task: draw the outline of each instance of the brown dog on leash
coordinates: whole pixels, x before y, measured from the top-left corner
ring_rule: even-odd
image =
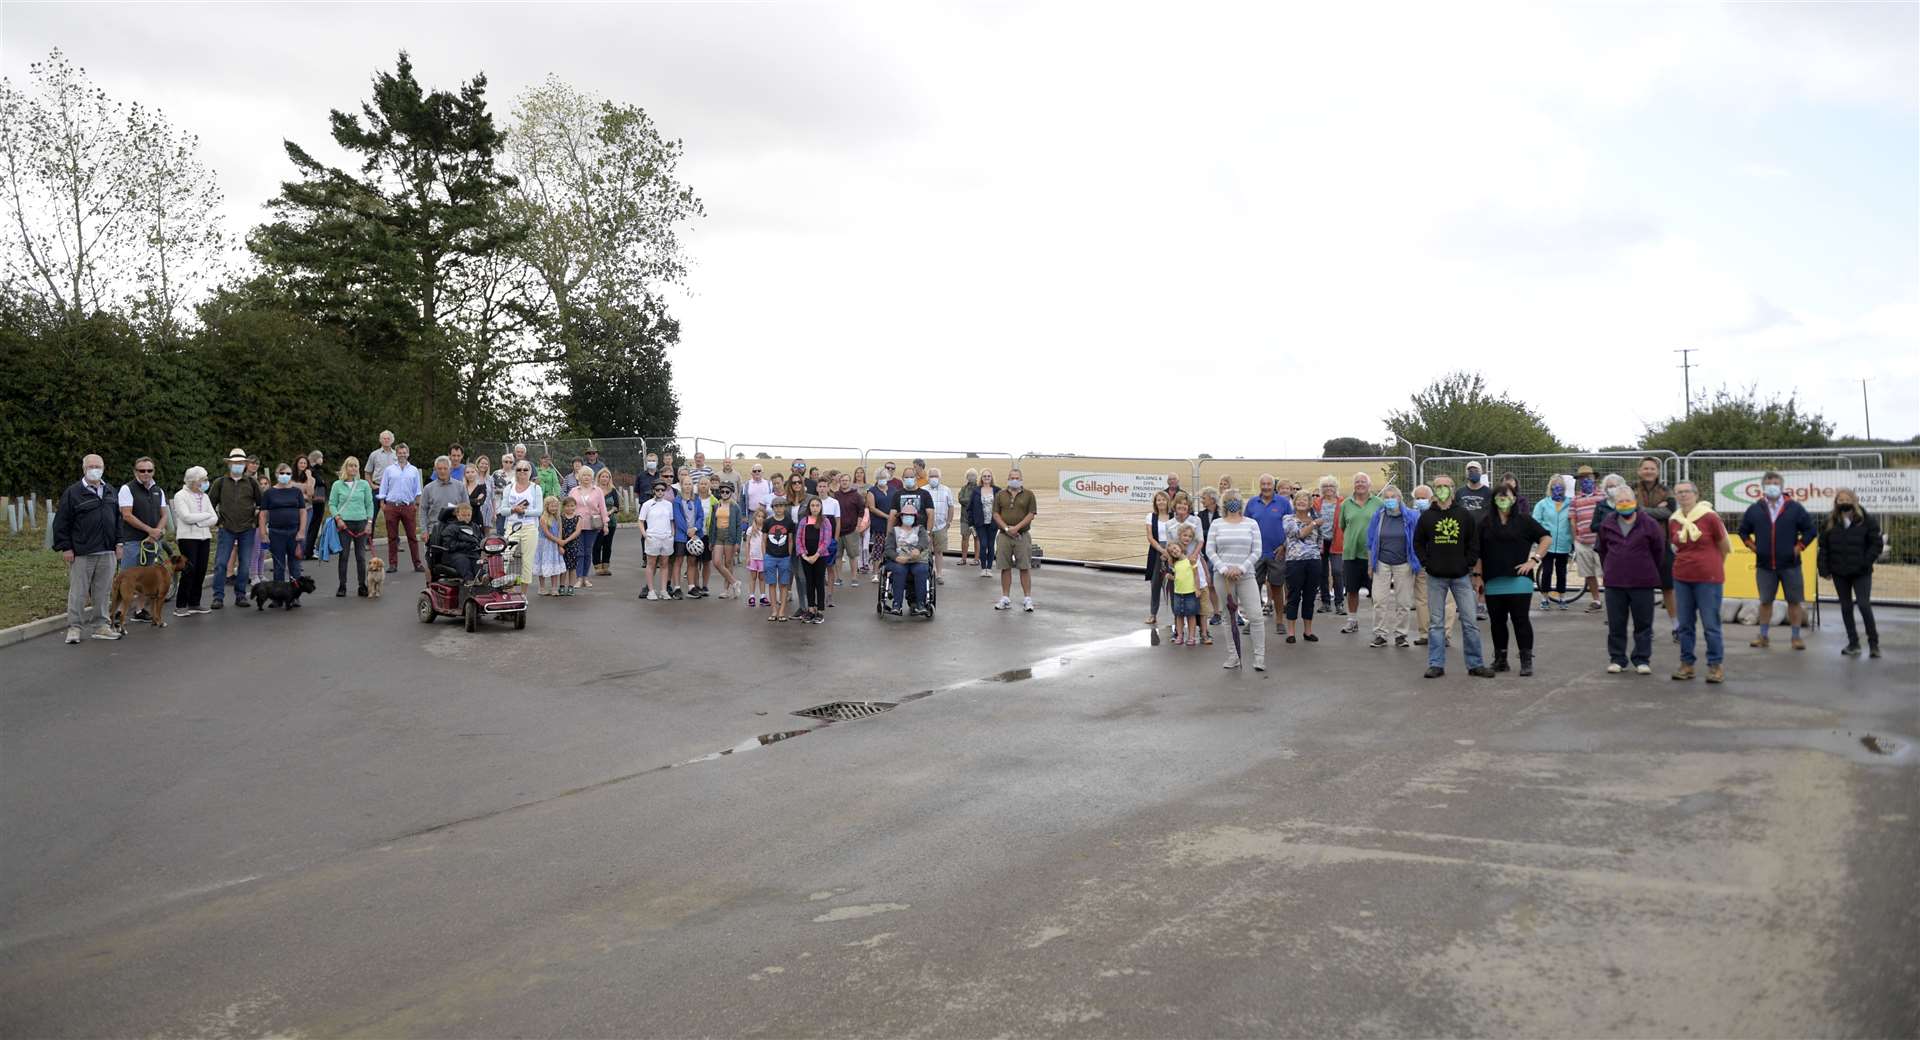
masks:
[[[136,598],[143,599],[156,627],[165,627],[164,612],[175,574],[185,569],[186,562],[183,556],[174,554],[167,561],[122,569],[115,575],[112,588],[112,599],[109,615],[117,628],[124,632],[129,614],[133,610]]]

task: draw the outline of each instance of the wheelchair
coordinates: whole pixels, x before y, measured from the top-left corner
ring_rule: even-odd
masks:
[[[883,563],[876,569],[876,614],[883,617],[890,616],[906,618],[915,616],[911,610],[911,594],[903,598],[903,608],[898,614],[891,609],[893,578],[890,569]],[[926,599],[922,611],[918,616],[930,621],[934,618],[938,583],[930,573],[926,587]]]

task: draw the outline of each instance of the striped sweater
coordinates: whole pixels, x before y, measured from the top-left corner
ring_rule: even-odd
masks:
[[[1262,555],[1262,542],[1258,525],[1250,520],[1231,522],[1223,518],[1211,525],[1206,552],[1216,574],[1223,574],[1226,568],[1238,568],[1244,575],[1251,575]]]

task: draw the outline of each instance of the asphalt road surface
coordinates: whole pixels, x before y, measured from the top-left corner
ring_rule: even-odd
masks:
[[[826,626],[776,625],[738,602],[637,603],[631,567],[575,600],[538,599],[525,632],[416,622],[413,574],[395,574],[383,601],[316,597],[300,612],[228,610],[73,647],[52,636],[1,651],[0,1035],[15,1036],[1431,1036],[1920,1036],[1920,631],[1909,612],[1882,611],[1886,659],[1841,659],[1836,611],[1805,652],[1748,650],[1749,629],[1731,628],[1728,685],[1670,682],[1676,648],[1661,635],[1654,677],[1605,676],[1602,622],[1576,612],[1540,618],[1540,676],[1470,679],[1456,652],[1445,679],[1422,681],[1423,650],[1370,649],[1323,618],[1319,644],[1272,645],[1266,675],[1222,671],[1222,650],[1150,645],[1140,579],[1051,567],[1038,574],[1038,614],[991,612],[989,581],[955,570],[931,624],[876,618],[870,584],[843,589]],[[789,713],[826,701],[899,701],[884,715],[827,725]]]

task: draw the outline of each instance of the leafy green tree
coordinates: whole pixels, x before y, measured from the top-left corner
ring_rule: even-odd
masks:
[[[1409,409],[1392,411],[1386,424],[1393,433],[1412,442],[1488,453],[1550,453],[1570,450],[1550,431],[1544,419],[1516,399],[1489,391],[1482,373],[1455,370],[1412,396]]]
[[[1324,442],[1322,456],[1326,458],[1347,457],[1361,457],[1378,456],[1382,453],[1378,445],[1364,439],[1352,437],[1335,437]]]
[[[429,437],[452,431],[443,404],[460,400],[460,371],[449,354],[463,315],[457,305],[462,280],[481,261],[514,244],[524,232],[504,218],[504,195],[515,179],[495,168],[504,140],[486,104],[486,76],[478,75],[455,91],[426,90],[415,77],[409,55],[400,52],[394,71],[375,74],[371,96],[358,115],[333,110],[330,135],[340,148],[361,158],[357,172],[326,166],[290,140],[284,147],[298,174],[270,204],[276,220],[255,230],[249,245],[299,309],[346,331],[369,360],[384,366],[405,365],[413,379],[420,429]]]
[[[1817,448],[1829,445],[1834,426],[1819,413],[1804,410],[1793,394],[1783,400],[1776,396],[1762,400],[1754,387],[1735,393],[1723,387],[1702,404],[1696,405],[1690,415],[1673,417],[1647,425],[1642,442],[1645,447],[1670,450],[1682,455],[1701,449],[1783,449]]]
[[[634,304],[609,304],[575,315],[568,335],[573,341],[570,352],[577,361],[561,368],[557,404],[566,416],[570,436],[668,436],[677,428],[679,406],[667,375],[667,349],[678,342],[679,325],[656,299],[645,298]]]

